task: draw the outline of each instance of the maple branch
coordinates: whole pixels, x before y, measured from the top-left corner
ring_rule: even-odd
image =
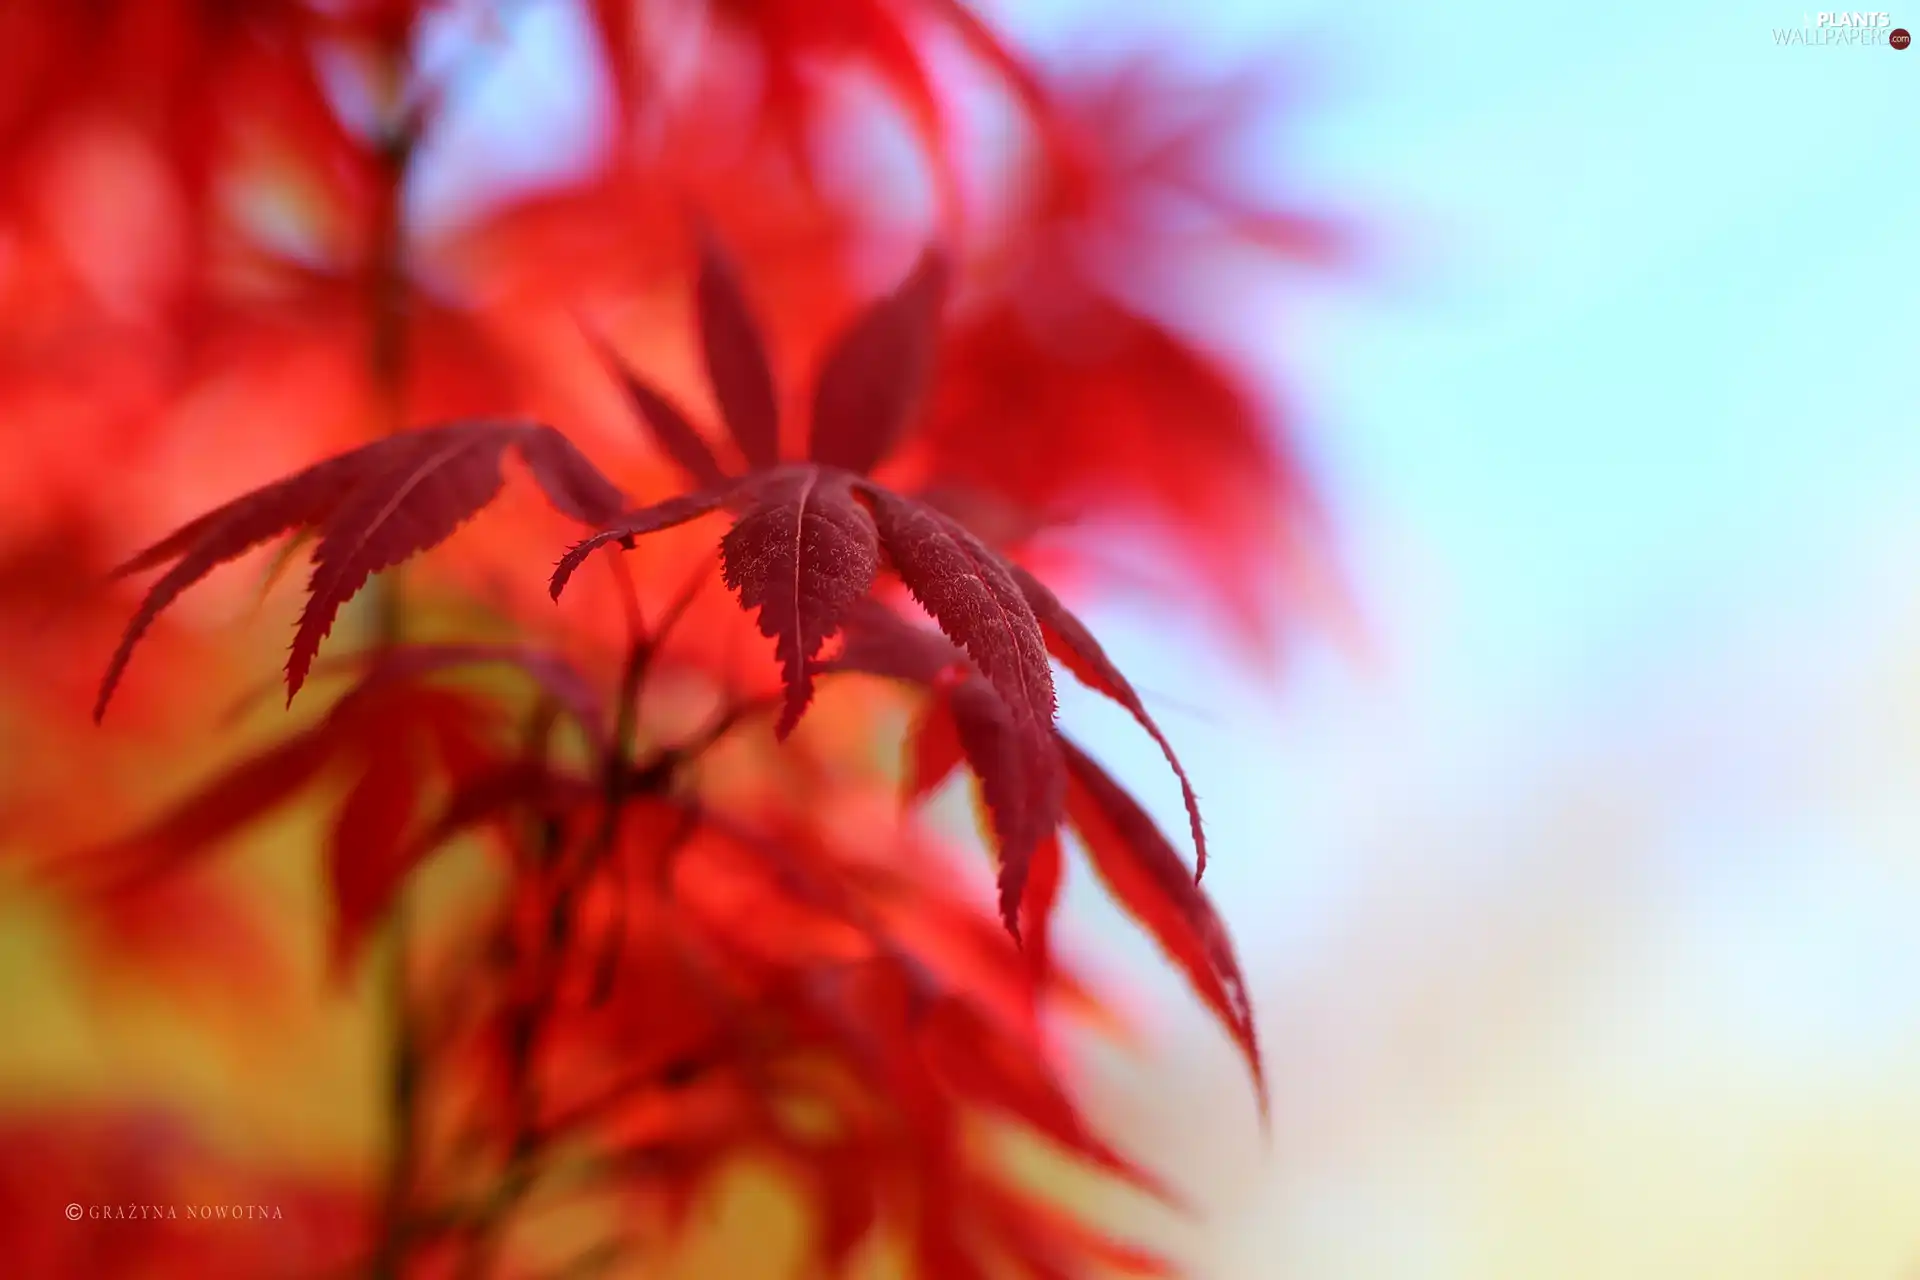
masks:
[[[532,1190],[538,1171],[535,1161],[543,1141],[538,1126],[539,1103],[533,1072],[534,1049],[550,1014],[555,996],[554,972],[544,970],[532,986],[533,998],[516,1002],[506,1011],[504,1033],[512,1116],[506,1168],[484,1204],[473,1216],[468,1250],[459,1273],[462,1280],[485,1280],[504,1240],[506,1224],[516,1206]],[[564,854],[564,835],[558,824],[542,820],[535,839],[541,873],[558,867]],[[543,937],[539,952],[530,961],[546,970],[549,963],[549,949]],[[528,957],[514,956],[511,963],[526,963]]]
[[[485,1280],[502,1246],[508,1221],[533,1188],[539,1174],[538,1159],[547,1136],[540,1126],[534,1050],[553,1017],[580,887],[611,852],[616,873],[620,864],[615,847],[621,811],[628,796],[640,790],[632,760],[638,729],[638,699],[655,644],[647,637],[629,578],[634,640],[622,673],[616,713],[617,722],[603,759],[602,819],[590,843],[577,860],[568,860],[558,829],[546,828],[541,839],[541,872],[553,875],[552,898],[547,907],[547,926],[530,961],[536,970],[531,997],[509,1010],[506,1026],[507,1073],[513,1092],[512,1132],[504,1174],[474,1224],[471,1242],[460,1272],[462,1280]],[[611,986],[611,978],[596,974],[595,987]],[[670,779],[663,773],[654,784],[663,791]]]
[[[614,846],[620,813],[627,797],[643,790],[664,791],[671,781],[671,769],[656,770],[650,782],[635,782],[649,776],[629,763],[630,752],[618,737],[608,753],[606,815],[576,867],[566,866],[565,850],[555,830],[548,828],[541,842],[542,868],[555,874],[547,924],[533,960],[537,979],[529,985],[534,995],[510,1011],[506,1026],[508,1074],[513,1090],[512,1134],[504,1174],[473,1223],[471,1243],[460,1272],[461,1280],[484,1280],[499,1253],[509,1220],[536,1185],[540,1172],[539,1159],[557,1128],[541,1124],[534,1051],[557,1011],[561,971],[566,961],[580,888],[596,867],[610,855],[617,872],[620,860]],[[595,991],[611,987],[610,967],[618,952],[602,955],[594,980]],[[676,846],[691,834],[691,822],[668,838]]]
[[[601,823],[578,859],[567,859],[556,830],[548,829],[541,842],[543,869],[555,874],[540,951],[533,959],[538,977],[530,986],[535,995],[511,1013],[507,1025],[508,1072],[514,1092],[512,1131],[505,1174],[473,1224],[473,1236],[460,1273],[464,1280],[484,1280],[500,1250],[508,1221],[535,1186],[539,1173],[538,1160],[548,1141],[569,1127],[565,1120],[541,1125],[534,1068],[534,1049],[556,1011],[560,974],[572,935],[579,892],[594,871],[605,863],[616,878],[616,902],[622,914],[595,967],[589,1001],[598,1005],[611,995],[617,962],[624,947],[625,864],[616,845],[621,813],[634,795],[666,795],[681,770],[750,714],[778,706],[777,698],[761,698],[731,704],[689,742],[655,752],[644,762],[635,761],[639,695],[656,642],[634,644],[622,674],[618,725],[605,754]],[[702,812],[691,806],[667,839],[661,865],[666,868],[698,827]],[[691,583],[663,616],[661,635],[680,617],[697,588]],[[658,1077],[671,1085],[676,1075],[671,1066]]]
[[[616,708],[615,728],[603,763],[607,808],[600,843],[609,843],[613,833],[610,828],[617,818],[618,803],[624,798],[622,780],[637,744],[639,717],[639,700],[656,646],[644,637],[631,646],[622,672]]]
[[[768,695],[730,703],[689,739],[670,750],[672,754],[690,762],[711,748],[751,716],[778,710],[784,705],[784,697],[775,695]]]
[[[392,1032],[388,1068],[387,1103],[393,1138],[383,1198],[383,1231],[371,1274],[381,1280],[397,1277],[410,1233],[406,1229],[407,1201],[416,1162],[417,1125],[421,1056],[415,1031],[410,990],[411,908],[404,884],[396,887],[390,909],[383,986]]]
[[[651,1065],[619,1079],[550,1118],[544,1126],[543,1137],[560,1137],[585,1128],[604,1119],[617,1107],[647,1089],[675,1090],[687,1087],[719,1067],[722,1056],[721,1046],[706,1054],[688,1054],[659,1065]]]
[[[653,662],[671,631],[683,617],[709,576],[702,570],[691,575],[663,612],[657,629],[649,635],[633,580],[623,557],[613,557],[618,577],[623,586],[630,636],[630,649],[623,673],[616,713],[616,729],[606,763],[610,788],[614,769],[623,768],[637,746],[639,700]]]
[[[391,1029],[387,1069],[387,1108],[391,1137],[381,1208],[382,1225],[369,1273],[376,1280],[399,1280],[410,1239],[408,1205],[418,1161],[418,1109],[422,1063],[410,992],[413,929],[407,882],[396,884],[390,908],[383,984]],[[380,435],[393,436],[404,429],[407,282],[405,258],[404,198],[409,169],[425,118],[408,110],[380,145],[385,179],[380,190],[368,304],[372,319],[369,362]],[[404,608],[396,567],[370,583],[378,646],[385,648],[398,643],[404,634]]]
[[[406,338],[407,280],[405,253],[404,198],[410,164],[419,140],[422,121],[416,117],[405,119],[384,138],[379,151],[386,179],[381,188],[376,219],[376,237],[369,279],[369,306],[373,321],[370,348],[370,372],[378,397],[377,411],[382,415],[381,434],[394,435],[404,429],[404,384],[407,350]]]
[[[611,902],[614,914],[595,969],[589,1000],[590,1007],[600,1007],[610,998],[616,981],[618,964],[626,948],[629,885],[626,873],[626,860],[616,848],[609,859],[609,875],[612,882]]]

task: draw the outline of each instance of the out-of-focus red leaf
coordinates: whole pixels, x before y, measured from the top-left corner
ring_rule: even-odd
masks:
[[[929,701],[909,730],[907,749],[907,765],[903,780],[903,800],[910,805],[924,798],[937,789],[966,758],[958,724],[945,696],[937,696]],[[861,668],[849,666],[843,669],[857,670]]]
[[[1085,1274],[1089,1264],[1111,1274],[1128,1277],[1173,1278],[1183,1271],[1163,1255],[1110,1239],[1040,1198],[1015,1194],[1003,1187],[987,1186],[980,1190],[984,1211],[1020,1253],[1033,1274],[1046,1280],[1071,1280]]]
[[[94,896],[75,922],[92,964],[91,978],[128,981],[176,996],[188,991],[209,990],[243,1001],[252,1019],[256,1004],[283,999],[294,974],[284,950],[274,945],[282,935],[277,923],[260,911],[257,902],[232,884],[192,872],[151,879],[132,888]],[[182,930],[181,921],[192,920],[193,928]]]
[[[102,522],[90,513],[67,506],[46,517],[27,517],[11,528],[0,528],[0,651],[6,654],[5,670],[0,670],[0,691],[18,707],[29,708],[40,732],[51,734],[56,724],[78,723],[93,694],[98,677],[97,652],[115,642],[125,621],[116,602],[96,584],[114,560]],[[155,705],[179,704],[175,689],[140,698],[133,708],[132,724],[152,723]],[[201,673],[188,646],[171,646],[165,656],[190,677]]]
[[[945,200],[950,204],[953,179],[948,171],[941,104],[921,54],[903,24],[902,6],[887,0],[723,0],[715,6],[716,16],[757,45],[762,60],[763,94],[761,117],[764,127],[782,139],[802,173],[811,173],[808,127],[819,115],[812,63],[825,59],[862,62],[879,78],[905,113],[933,167]]]
[[[603,361],[620,382],[635,411],[663,452],[701,488],[723,485],[726,476],[705,439],[676,404],[636,374],[603,339],[589,331],[588,336]]]
[[[337,980],[345,975],[374,922],[390,901],[396,887],[411,868],[403,858],[421,805],[427,770],[406,738],[384,740],[374,748],[336,816],[326,859],[335,915],[329,949],[330,967]]]
[[[891,1098],[920,1100],[918,1107],[937,1108],[939,1091],[921,1074],[929,1069],[971,1104],[1003,1112],[1099,1167],[1171,1203],[1172,1193],[1152,1175],[1096,1137],[1085,1125],[1044,1062],[1031,1053],[1012,1047],[1004,1025],[988,1020],[969,1000],[942,994],[935,974],[883,936],[875,937],[879,952],[868,962],[821,971],[808,978],[804,988],[818,1009],[828,1012],[843,1032],[856,1034]],[[779,845],[755,840],[750,845],[799,874],[801,869],[781,854]],[[902,1039],[915,1046],[910,1053],[901,1048]]]
[[[92,849],[63,855],[48,868],[55,881],[85,893],[113,899],[140,892],[157,878],[213,853],[219,845],[333,771],[352,768],[354,780],[337,815],[327,856],[337,919],[333,957],[337,971],[344,968],[368,922],[384,909],[394,887],[430,848],[408,837],[429,780],[440,780],[459,793],[480,777],[497,775],[502,767],[491,744],[497,712],[492,705],[450,690],[389,680],[356,686],[319,723],[228,769],[141,832]]]
[[[1280,603],[1296,603],[1314,587],[1324,521],[1290,446],[1291,427],[1240,372],[1170,321],[1199,307],[1219,317],[1223,300],[1184,293],[1206,253],[1231,252],[1250,285],[1276,279],[1289,263],[1338,264],[1351,255],[1348,228],[1235,184],[1247,171],[1232,149],[1253,125],[1275,122],[1299,68],[1263,65],[1229,82],[1177,74],[1174,50],[1155,48],[1115,65],[1077,64],[1050,76],[1029,119],[1037,142],[1007,182],[1022,197],[988,228],[995,246],[967,309],[953,319],[916,457],[940,487],[963,490],[1007,509],[1009,525],[1107,521],[1171,535],[1181,554],[1179,584],[1226,611],[1252,652],[1269,651]]]
[[[58,879],[79,886],[93,886],[104,892],[130,892],[207,854],[220,843],[281,806],[314,781],[331,760],[338,745],[326,735],[311,732],[286,739],[228,769],[137,834],[82,853],[63,856],[52,868]]]
[[[1281,434],[1241,380],[1163,325],[1093,293],[1081,281],[1066,279],[997,299],[954,321],[937,373],[919,443],[927,469],[947,485],[990,497],[1028,520],[1008,520],[1009,527],[1102,517],[1173,534],[1186,571],[1210,599],[1230,610],[1245,639],[1265,644],[1273,628],[1275,554],[1305,549],[1321,518]]]
[[[947,998],[934,1004],[921,1029],[921,1043],[930,1065],[946,1083],[973,1104],[1016,1119],[1104,1171],[1168,1203],[1177,1203],[1177,1197],[1160,1179],[1092,1133],[1043,1059],[1021,1049],[980,1016],[967,1002]]]
[[[823,465],[866,475],[893,452],[917,405],[933,365],[941,306],[950,272],[944,254],[928,249],[898,289],[863,312],[833,343],[815,377],[809,458]]]
[[[600,1167],[645,1212],[674,1230],[733,1156],[768,1155],[789,1172],[810,1210],[814,1263],[835,1275],[867,1238],[905,1233],[916,1274],[991,1273],[994,1264],[1079,1275],[1095,1258],[1128,1261],[1125,1248],[1096,1234],[1046,1230],[1047,1213],[1019,1217],[1027,1191],[967,1144],[966,1127],[983,1114],[1038,1133],[1095,1165],[1165,1198],[1165,1189],[1094,1135],[1044,1058],[1026,1004],[1033,979],[1013,951],[956,938],[959,915],[989,926],[892,858],[865,877],[853,875],[834,839],[798,811],[752,829],[723,814],[708,814],[694,843],[675,859],[671,889],[641,872],[619,984],[604,1005],[582,1008],[583,992],[567,983],[545,988],[559,1011],[542,1043],[543,1090],[551,1105],[541,1131],[596,1143]],[[670,840],[687,800],[646,801],[629,833],[642,846]],[[526,919],[533,938],[545,929],[536,905]],[[652,857],[636,845],[637,865]]]
[[[1244,189],[1250,171],[1234,150],[1256,126],[1273,123],[1297,99],[1305,69],[1268,55],[1222,76],[1203,77],[1178,65],[1176,50],[1151,48],[1103,64],[1095,59],[1058,70],[1046,86],[1051,129],[1041,198],[1033,212],[1044,247],[1100,248],[1118,256],[1121,265],[1150,271],[1163,268],[1199,235],[1234,241],[1301,263],[1330,266],[1347,258],[1353,246],[1349,230],[1331,219],[1282,207]]]

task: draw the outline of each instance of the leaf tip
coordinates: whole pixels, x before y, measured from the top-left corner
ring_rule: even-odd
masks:
[[[1024,899],[1027,880],[1029,854],[1015,860],[1008,851],[1003,851],[1001,871],[999,879],[999,910],[1002,922],[1018,951],[1025,951],[1019,922],[1021,907]]]
[[[304,655],[297,650],[290,658],[286,672],[287,695],[286,706],[290,708],[293,700],[305,683],[309,673],[310,655]]]
[[[1017,951],[1024,951],[1024,944],[1018,920],[1018,908],[1017,903],[1010,908],[1003,897],[1000,913],[1003,925],[1010,937]]]
[[[91,711],[92,722],[96,727],[103,723],[104,715],[117,686],[118,678],[118,669],[110,669],[103,678]]]

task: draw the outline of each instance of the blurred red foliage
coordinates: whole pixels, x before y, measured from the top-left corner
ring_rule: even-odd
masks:
[[[0,852],[57,892],[96,959],[191,978],[180,956],[288,992],[270,907],[204,877],[212,856],[281,812],[319,809],[335,978],[376,950],[394,979],[378,1168],[308,1173],[218,1151],[183,1124],[84,1099],[61,1113],[0,1115],[0,1225],[12,1276],[542,1275],[536,1201],[599,1206],[582,1264],[649,1270],[729,1169],[759,1160],[808,1205],[812,1265],[828,1274],[889,1247],[916,1275],[1166,1273],[1022,1182],[989,1138],[1007,1123],[1152,1194],[1167,1194],[1088,1129],[1047,1026],[1099,1004],[1055,961],[1050,920],[1072,831],[1115,896],[1162,943],[1260,1072],[1251,1016],[1221,924],[1165,834],[1075,745],[1055,737],[1048,656],[1121,703],[1174,758],[1125,676],[1025,564],[1063,565],[1046,539],[1066,523],[1144,521],[1171,535],[1190,569],[1189,594],[1271,639],[1277,559],[1313,510],[1280,431],[1241,379],[1149,305],[1180,278],[1194,214],[1267,259],[1329,260],[1337,229],[1230,194],[1209,151],[1247,105],[1237,90],[1175,83],[1151,61],[1058,78],[1016,52],[957,0],[36,0],[0,8],[0,731],[37,756],[0,780]],[[290,533],[313,541],[312,601],[287,672],[333,700],[215,769],[204,753],[208,711],[248,720],[263,671],[243,597],[209,587],[160,612],[216,566]],[[966,761],[978,776],[1002,866],[1002,911],[1023,950],[946,870],[872,762],[888,709],[920,704],[909,753],[910,799]],[[469,110],[493,67],[531,58],[527,24],[538,10],[572,21],[580,48],[543,55],[588,106],[580,159],[536,181],[501,160],[544,139]],[[711,528],[697,520],[546,601],[553,557],[583,532],[680,526],[683,471],[731,508],[725,575],[765,638],[718,589]],[[417,909],[414,873],[445,845],[488,850],[489,892]],[[875,87],[916,160],[848,167],[874,141],[846,95]],[[151,627],[111,716],[89,725],[88,691],[129,616],[128,644]],[[1020,144],[980,155],[962,126],[963,90],[991,87]],[[272,1205],[284,1220],[99,1219],[92,1206]],[[960,649],[863,598],[876,572],[897,572]],[[139,613],[107,583],[115,564],[136,571],[173,564]],[[891,301],[870,301],[917,244],[941,246]],[[846,695],[821,700],[797,731],[817,674]],[[501,473],[517,457],[550,501]]]

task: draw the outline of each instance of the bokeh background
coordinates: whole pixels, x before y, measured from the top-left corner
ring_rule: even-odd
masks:
[[[1359,250],[1350,264],[1247,293],[1224,260],[1200,318],[1240,363],[1262,370],[1328,515],[1333,576],[1274,653],[1247,653],[1212,620],[1113,592],[1083,612],[1180,745],[1207,807],[1216,854],[1208,879],[1252,972],[1272,1074],[1273,1135],[1263,1142],[1241,1065],[1174,976],[1091,885],[1070,890],[1067,939],[1138,1006],[1142,1044],[1094,1054],[1095,1112],[1199,1206],[1178,1240],[1218,1280],[1681,1278],[1912,1280],[1920,1270],[1920,430],[1913,407],[1920,193],[1910,162],[1920,51],[1781,44],[1810,14],[1757,0],[1676,7],[1636,3],[1576,13],[1515,4],[1338,6],[1308,3],[1003,3],[979,7],[1050,66],[1071,69],[1103,48],[1177,47],[1198,72],[1257,68],[1276,105],[1234,155],[1248,187],[1349,218]],[[17,915],[6,930],[15,1077],[147,1072],[158,1093],[224,1095],[230,1082],[135,1016],[108,1034],[23,977],[43,940]],[[520,136],[525,154],[492,159],[532,179],[565,167],[580,106],[566,6],[532,6],[512,27],[513,53],[461,107],[476,136]],[[1063,687],[1063,718],[1177,831],[1178,799],[1150,745],[1107,707]],[[351,1106],[263,1095],[227,1108],[230,1127],[273,1126],[324,1153],[353,1141]],[[321,1098],[353,1097],[368,1055],[351,1027],[313,1074]],[[420,185],[423,213],[469,196],[451,163]],[[263,1045],[255,1084],[287,1066]]]
[[[1920,187],[1898,155],[1920,94],[1920,61],[1885,47],[1780,47],[1773,29],[1802,26],[1799,9],[1747,2],[1551,11],[1519,4],[1146,6],[1138,20],[1205,37],[1224,59],[1250,46],[1289,49],[1314,70],[1315,89],[1246,163],[1371,212],[1378,270],[1363,283],[1314,284],[1241,322],[1242,339],[1297,396],[1307,454],[1330,506],[1367,646],[1303,637],[1266,693],[1156,612],[1096,616],[1122,663],[1149,672],[1196,772],[1220,852],[1208,880],[1248,953],[1275,1069],[1276,1140],[1262,1149],[1224,1044],[1144,960],[1129,972],[1169,987],[1151,1066],[1115,1074],[1112,1106],[1207,1205],[1203,1274],[1225,1278],[1710,1277],[1903,1280],[1920,1273],[1920,432],[1912,389]],[[1167,817],[1176,799],[1118,731],[1106,747]],[[1119,929],[1090,895],[1077,904],[1104,945]],[[1068,29],[1034,21],[1070,60]]]

